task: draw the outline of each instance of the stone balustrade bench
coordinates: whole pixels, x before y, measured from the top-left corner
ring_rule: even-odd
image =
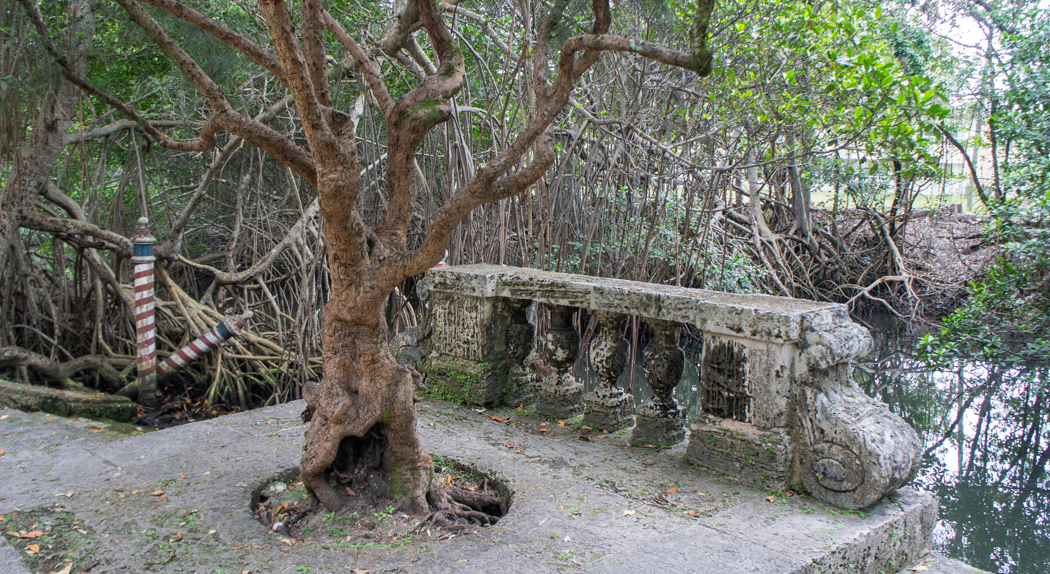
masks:
[[[583,412],[585,424],[610,432],[633,425],[631,443],[669,445],[685,440],[686,417],[672,395],[683,369],[683,354],[675,342],[677,328],[690,323],[703,334],[700,368],[700,413],[689,427],[686,457],[697,465],[739,481],[780,491],[800,482],[815,498],[847,509],[870,506],[914,477],[921,459],[921,445],[915,430],[883,404],[865,395],[851,379],[851,361],[867,354],[873,345],[868,331],[851,320],[844,305],[762,295],[745,295],[493,265],[470,265],[430,269],[421,290],[426,302],[423,367],[432,391],[482,406],[534,404],[539,414],[563,419]],[[652,326],[657,336],[643,352],[643,369],[654,396],[635,411],[633,400],[616,383],[626,364],[630,345],[621,337],[621,322],[633,314]],[[589,345],[589,358],[600,383],[588,394],[569,372],[579,353],[579,337],[570,317],[581,308],[597,318],[600,327]],[[545,334],[546,359],[553,372],[540,378],[523,364],[533,347],[534,330],[525,312],[533,302],[550,308],[551,323]]]

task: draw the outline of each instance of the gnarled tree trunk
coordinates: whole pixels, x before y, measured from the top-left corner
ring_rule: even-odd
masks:
[[[388,339],[382,305],[366,304],[350,308],[359,321],[349,322],[339,318],[349,309],[333,307],[346,301],[338,292],[347,287],[333,285],[336,294],[325,313],[324,340],[324,375],[319,385],[309,385],[304,393],[312,423],[306,434],[305,450],[300,466],[304,483],[328,509],[342,508],[344,493],[334,489],[327,483],[326,472],[334,463],[339,474],[351,475],[360,469],[354,466],[371,463],[352,456],[339,458],[341,444],[348,439],[351,443],[342,447],[368,452],[376,448],[382,449],[378,468],[386,478],[373,486],[372,496],[394,498],[406,511],[425,512],[428,507],[426,499],[432,467],[431,459],[423,452],[415,432],[414,384],[411,370],[395,361],[386,344]],[[361,437],[377,444],[360,444]]]

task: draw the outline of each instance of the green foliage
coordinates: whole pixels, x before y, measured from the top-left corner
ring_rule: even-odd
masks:
[[[989,233],[989,240],[1003,242],[1003,254],[981,283],[971,282],[971,300],[946,319],[940,335],[928,335],[920,344],[920,350],[930,362],[941,363],[958,356],[968,356],[993,361],[1011,363],[1030,361],[1045,361],[1050,354],[1050,228],[1050,190],[1042,198],[1013,199],[999,207]]]
[[[1045,109],[1050,93],[1050,15],[1033,6],[1016,14],[994,3],[987,19],[1002,33],[1000,53],[989,65],[993,81],[985,84],[983,96],[993,102],[995,135],[1011,152],[1000,159],[1000,169],[1004,190],[1003,199],[992,205],[993,218],[987,231],[987,241],[1002,246],[1000,258],[982,281],[971,284],[971,298],[966,305],[947,318],[940,335],[926,337],[919,347],[928,360],[938,362],[961,355],[1002,362],[1045,361],[1050,354],[1050,119]]]

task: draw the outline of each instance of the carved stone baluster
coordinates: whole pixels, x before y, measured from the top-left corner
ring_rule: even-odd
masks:
[[[526,310],[531,302],[526,300],[508,300],[507,304],[510,317],[510,322],[506,329],[506,351],[508,366],[508,380],[504,395],[504,404],[513,407],[532,404],[535,400],[534,377],[523,363],[531,351],[534,335],[534,327],[527,321]]]
[[[589,355],[591,363],[599,378],[599,383],[594,391],[583,397],[586,406],[583,422],[593,428],[611,432],[633,425],[633,397],[616,384],[626,365],[629,344],[621,335],[620,326],[624,318],[620,313],[593,312],[601,327],[596,337],[591,341]]]
[[[636,425],[632,433],[631,443],[663,446],[676,444],[682,441],[685,435],[685,414],[672,395],[674,389],[681,377],[684,365],[684,354],[677,344],[675,336],[679,323],[655,320],[646,320],[656,330],[656,337],[647,347],[643,354],[643,367],[646,375],[646,379],[655,394],[639,407],[636,416]]]
[[[548,362],[555,369],[555,373],[547,376],[536,386],[537,399],[536,410],[539,415],[555,418],[569,418],[581,412],[584,408],[583,397],[583,387],[568,371],[575,362],[578,354],[579,336],[572,324],[572,316],[576,309],[569,307],[551,305],[552,323],[545,336]]]

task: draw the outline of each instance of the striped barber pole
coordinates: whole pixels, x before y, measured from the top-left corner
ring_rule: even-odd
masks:
[[[156,397],[156,351],[154,313],[154,264],[153,245],[157,242],[148,229],[148,219],[144,217],[138,220],[138,226],[133,237],[133,251],[135,298],[135,309],[137,352],[137,371],[139,386],[138,396],[140,403],[148,403]]]
[[[248,311],[241,316],[229,315],[225,316],[223,321],[202,336],[195,340],[178,351],[157,367],[157,378],[164,378],[180,370],[217,347],[232,336],[239,336],[246,320],[251,317],[252,312]]]

